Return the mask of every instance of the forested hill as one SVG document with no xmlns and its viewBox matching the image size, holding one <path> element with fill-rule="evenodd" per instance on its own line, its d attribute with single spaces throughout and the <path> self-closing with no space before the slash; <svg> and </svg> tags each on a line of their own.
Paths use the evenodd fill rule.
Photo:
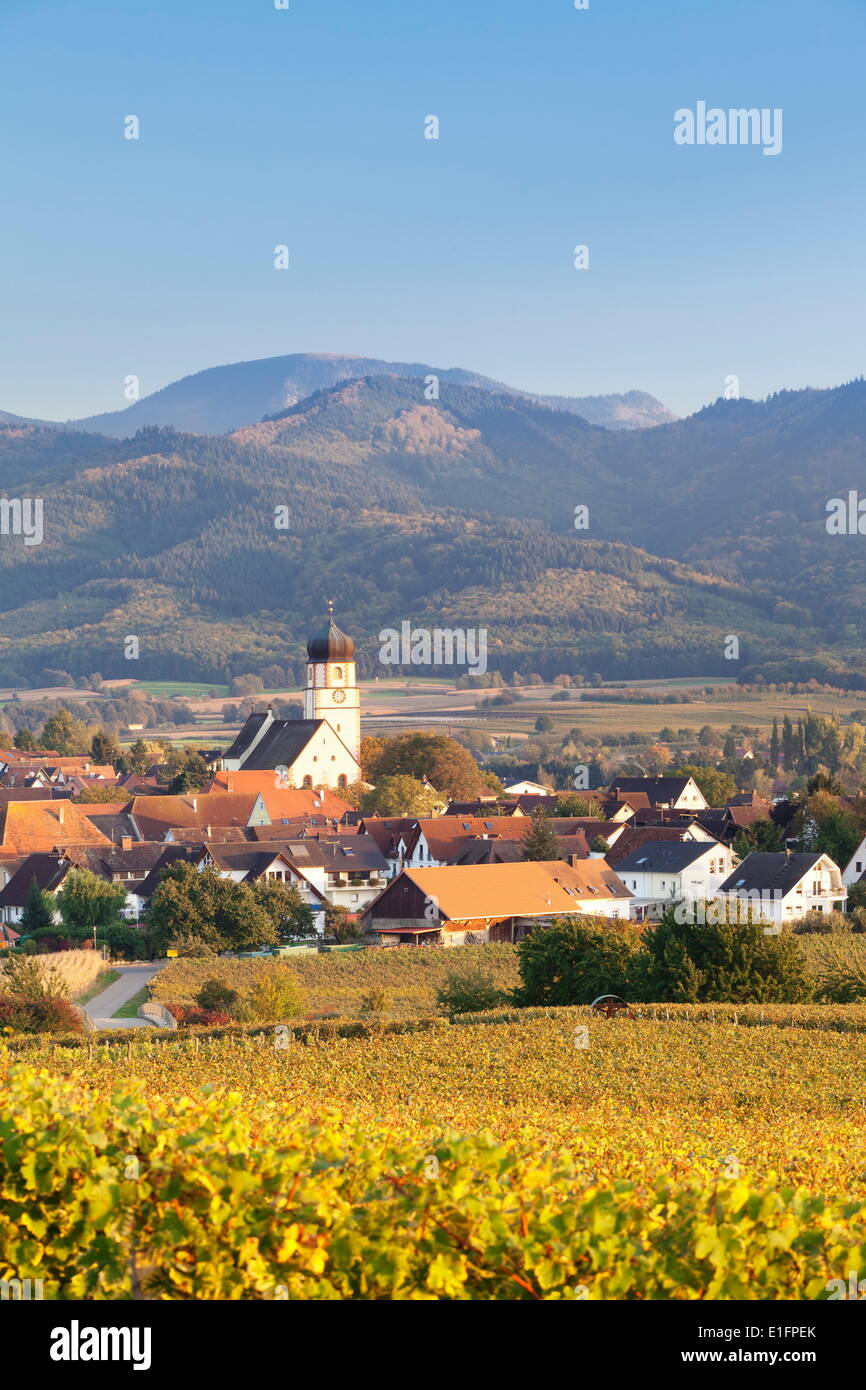
<svg viewBox="0 0 866 1390">
<path fill-rule="evenodd" d="M 18 424 L 0 426 L 0 493 L 44 498 L 45 541 L 29 548 L 18 535 L 0 536 L 0 683 L 25 684 L 45 667 L 128 676 L 122 638 L 132 632 L 142 641 L 136 675 L 218 679 L 279 661 L 300 667 L 303 641 L 320 618 L 324 595 L 335 594 L 341 624 L 360 639 L 362 673 L 376 670 L 377 632 L 406 618 L 429 625 L 488 627 L 491 669 L 599 672 L 611 679 L 674 674 L 734 674 L 744 667 L 805 658 L 797 674 L 833 666 L 864 672 L 864 537 L 827 535 L 826 500 L 857 488 L 866 496 L 866 385 L 861 379 L 832 391 L 785 392 L 762 403 L 725 400 L 686 420 L 643 431 L 612 433 L 571 414 L 519 397 L 443 381 L 439 401 L 427 401 L 419 378 L 370 376 L 324 390 L 232 436 L 207 437 L 149 428 L 124 441 Z M 735 666 L 722 657 L 726 635 L 739 635 L 742 661 Z M 575 530 L 575 507 L 589 508 L 588 529 Z"/>
</svg>

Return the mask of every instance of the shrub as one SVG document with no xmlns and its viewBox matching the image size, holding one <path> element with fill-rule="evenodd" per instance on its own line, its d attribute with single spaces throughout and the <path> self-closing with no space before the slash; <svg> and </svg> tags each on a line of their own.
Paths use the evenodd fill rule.
<svg viewBox="0 0 866 1390">
<path fill-rule="evenodd" d="M 388 998 L 387 993 L 382 987 L 373 987 L 362 998 L 360 1004 L 360 1014 L 365 1015 L 374 1015 L 383 1013 L 387 1006 Z"/>
<path fill-rule="evenodd" d="M 84 1023 L 79 1013 L 69 1001 L 57 996 L 44 995 L 33 997 L 17 994 L 0 995 L 0 1029 L 8 1027 L 18 1032 L 31 1033 L 81 1033 L 84 1028 Z"/>
<path fill-rule="evenodd" d="M 274 967 L 256 981 L 249 996 L 249 1003 L 257 1020 L 264 1021 L 281 1021 L 302 1015 L 305 1011 L 305 1000 L 297 978 L 287 967 L 278 965 Z"/>
<path fill-rule="evenodd" d="M 793 928 L 794 934 L 820 934 L 825 935 L 850 933 L 852 926 L 848 919 L 843 913 L 835 911 L 827 913 L 812 910 L 803 914 L 802 918 L 798 919 Z"/>
<path fill-rule="evenodd" d="M 817 973 L 815 992 L 817 998 L 830 1003 L 847 1004 L 860 1002 L 866 998 L 866 961 L 860 943 L 845 943 L 841 941 L 827 941 L 820 944 L 820 954 L 816 963 Z"/>
<path fill-rule="evenodd" d="M 52 963 L 38 961 L 31 956 L 22 956 L 15 954 L 6 961 L 0 981 L 0 989 L 4 994 L 32 1000 L 63 997 L 65 991 L 64 981 Z"/>
<path fill-rule="evenodd" d="M 171 945 L 178 953 L 180 958 L 194 958 L 215 957 L 217 952 L 201 937 L 192 931 L 177 931 L 172 938 Z"/>
<path fill-rule="evenodd" d="M 648 931 L 645 938 L 648 956 L 645 998 L 659 1001 L 700 1002 L 797 1002 L 810 998 L 811 991 L 806 972 L 806 957 L 793 934 L 768 935 L 762 923 L 698 922 L 679 922 L 675 906 L 664 913 L 659 923 Z"/>
<path fill-rule="evenodd" d="M 451 1018 L 458 1014 L 480 1012 L 501 1007 L 509 999 L 507 993 L 498 988 L 492 975 L 481 964 L 461 971 L 453 971 L 436 993 L 436 1001 L 439 1011 Z"/>
<path fill-rule="evenodd" d="M 217 978 L 211 978 L 204 982 L 196 996 L 196 1001 L 202 1010 L 206 1011 L 219 1010 L 228 1012 L 238 998 L 238 992 Z"/>
<path fill-rule="evenodd" d="M 605 919 L 584 917 L 558 920 L 551 927 L 535 929 L 518 947 L 518 962 L 522 983 L 514 996 L 520 1005 L 561 1005 L 590 1003 L 602 993 L 615 993 L 628 998 L 634 993 L 640 971 L 639 935 Z"/>
</svg>

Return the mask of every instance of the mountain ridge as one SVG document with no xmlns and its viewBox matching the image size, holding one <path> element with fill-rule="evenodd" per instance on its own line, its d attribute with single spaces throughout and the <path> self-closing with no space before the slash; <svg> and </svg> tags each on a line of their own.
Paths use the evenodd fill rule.
<svg viewBox="0 0 866 1390">
<path fill-rule="evenodd" d="M 394 375 L 419 379 L 435 375 L 442 382 L 465 385 L 547 403 L 613 429 L 643 428 L 676 418 L 661 402 L 643 391 L 580 397 L 552 396 L 523 391 L 463 368 L 438 368 L 422 363 L 404 363 L 340 354 L 292 354 L 212 366 L 172 382 L 124 408 L 64 422 L 29 419 L 0 410 L 0 423 L 26 423 L 105 434 L 117 438 L 130 437 L 138 428 L 167 424 L 185 433 L 222 434 L 259 422 L 264 416 L 296 403 L 318 390 L 346 381 L 372 375 Z"/>
<path fill-rule="evenodd" d="M 519 396 L 443 381 L 438 401 L 427 401 L 418 378 L 375 375 L 324 388 L 266 421 L 215 437 L 151 426 L 122 441 L 80 432 L 16 424 L 0 425 L 0 493 L 44 497 L 45 543 L 28 548 L 12 535 L 0 539 L 0 684 L 21 685 L 47 667 L 108 677 L 129 674 L 122 638 L 132 632 L 142 639 L 137 675 L 214 680 L 280 662 L 292 669 L 328 593 L 337 596 L 342 624 L 358 639 L 362 674 L 375 673 L 377 631 L 402 622 L 488 628 L 491 670 L 600 672 L 608 679 L 793 670 L 866 681 L 866 610 L 861 537 L 828 535 L 825 503 L 855 487 L 866 497 L 866 382 L 777 394 L 763 402 L 719 401 L 697 415 L 650 430 L 614 432 Z M 725 640 L 733 632 L 740 640 L 740 661 L 724 659 Z M 588 530 L 575 530 L 577 506 L 589 507 Z"/>
</svg>

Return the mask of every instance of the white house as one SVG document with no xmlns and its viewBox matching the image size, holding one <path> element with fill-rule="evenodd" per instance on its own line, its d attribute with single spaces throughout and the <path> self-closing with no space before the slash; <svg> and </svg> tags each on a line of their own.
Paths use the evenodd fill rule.
<svg viewBox="0 0 866 1390">
<path fill-rule="evenodd" d="M 648 798 L 650 805 L 656 808 L 695 812 L 707 809 L 708 803 L 691 776 L 659 776 L 655 777 L 618 777 L 611 782 L 611 795 L 620 797 L 643 793 Z"/>
<path fill-rule="evenodd" d="M 523 780 L 509 785 L 504 788 L 504 796 L 541 795 L 551 795 L 551 788 L 529 780 Z"/>
<path fill-rule="evenodd" d="M 716 898 L 732 907 L 738 903 L 751 907 L 753 918 L 779 925 L 792 921 L 810 911 L 826 912 L 845 909 L 847 895 L 840 868 L 824 853 L 751 853 L 737 866 L 717 891 Z"/>
<path fill-rule="evenodd" d="M 842 881 L 846 888 L 859 881 L 866 871 L 866 837 L 864 837 L 858 845 L 851 858 L 846 865 L 842 873 Z"/>
<path fill-rule="evenodd" d="M 616 871 L 633 895 L 632 916 L 638 920 L 657 917 L 674 902 L 696 902 L 713 897 L 730 873 L 735 859 L 731 850 L 719 841 L 686 839 L 682 841 L 663 840 L 644 843 L 616 862 Z"/>
</svg>

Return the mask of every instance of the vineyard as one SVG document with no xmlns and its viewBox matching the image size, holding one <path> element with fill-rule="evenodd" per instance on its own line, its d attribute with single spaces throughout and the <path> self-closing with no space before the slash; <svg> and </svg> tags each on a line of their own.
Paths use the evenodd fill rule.
<svg viewBox="0 0 866 1390">
<path fill-rule="evenodd" d="M 827 1282 L 865 1265 L 866 1161 L 863 1008 L 758 1005 L 736 1010 L 670 1006 L 634 1019 L 599 1020 L 584 1010 L 525 1011 L 524 1016 L 395 1033 L 371 1028 L 358 1038 L 301 1039 L 279 1030 L 167 1042 L 144 1038 L 107 1045 L 54 1046 L 40 1039 L 23 1054 L 0 1053 L 0 1277 L 43 1277 L 48 1297 L 211 1299 L 579 1299 L 826 1298 Z"/>
<path fill-rule="evenodd" d="M 451 972 L 481 966 L 501 990 L 512 990 L 519 982 L 515 946 L 492 943 L 440 951 L 408 947 L 337 954 L 310 954 L 290 961 L 313 1014 L 352 1018 L 360 1016 L 365 996 L 376 989 L 385 991 L 385 1013 L 392 1019 L 424 1018 L 436 1012 L 436 993 Z M 208 978 L 216 977 L 243 993 L 270 967 L 260 960 L 189 958 L 174 961 L 152 981 L 153 996 L 164 1003 L 193 1004 L 197 992 Z"/>
</svg>

